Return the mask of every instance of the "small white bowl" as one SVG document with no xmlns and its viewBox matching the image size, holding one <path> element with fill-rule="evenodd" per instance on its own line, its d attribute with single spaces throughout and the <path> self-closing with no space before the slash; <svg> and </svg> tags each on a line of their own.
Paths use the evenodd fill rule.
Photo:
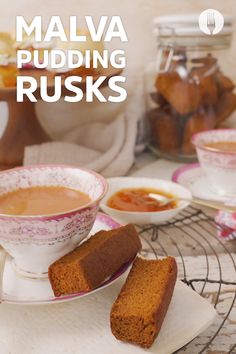
<svg viewBox="0 0 236 354">
<path fill-rule="evenodd" d="M 190 191 L 184 187 L 170 181 L 158 179 L 148 178 L 124 177 L 120 177 L 116 178 L 111 178 L 107 180 L 109 185 L 109 190 L 105 197 L 102 201 L 100 206 L 103 211 L 110 215 L 116 220 L 121 223 L 148 224 L 161 224 L 171 219 L 177 215 L 180 211 L 188 206 L 190 202 L 179 201 L 176 208 L 168 210 L 155 212 L 134 212 L 122 211 L 112 208 L 107 205 L 109 198 L 117 192 L 123 189 L 132 188 L 152 188 L 166 192 L 172 194 L 177 197 L 182 198 L 191 199 L 192 195 Z"/>
</svg>

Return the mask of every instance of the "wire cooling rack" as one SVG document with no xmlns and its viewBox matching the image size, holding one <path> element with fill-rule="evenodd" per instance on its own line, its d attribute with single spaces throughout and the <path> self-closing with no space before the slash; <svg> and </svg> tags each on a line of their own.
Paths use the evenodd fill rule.
<svg viewBox="0 0 236 354">
<path fill-rule="evenodd" d="M 162 225 L 158 225 L 138 226 L 140 235 L 143 241 L 144 245 L 142 253 L 144 257 L 154 253 L 156 258 L 169 255 L 175 256 L 178 264 L 178 275 L 181 280 L 202 296 L 207 297 L 215 307 L 219 315 L 214 325 L 186 346 L 177 352 L 180 353 L 198 354 L 203 353 L 236 353 L 236 257 L 233 256 L 236 249 L 236 240 L 224 243 L 217 237 L 217 229 L 222 227 L 215 224 L 214 219 L 206 213 L 193 207 L 190 207 L 186 209 L 174 219 Z"/>
</svg>

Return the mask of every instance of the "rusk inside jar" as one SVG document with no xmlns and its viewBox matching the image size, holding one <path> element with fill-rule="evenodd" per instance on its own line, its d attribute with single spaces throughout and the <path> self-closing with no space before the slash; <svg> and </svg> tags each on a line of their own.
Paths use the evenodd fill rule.
<svg viewBox="0 0 236 354">
<path fill-rule="evenodd" d="M 233 81 L 234 73 L 233 59 L 227 52 L 230 48 L 232 33 L 232 21 L 231 17 L 225 17 L 225 25 L 222 31 L 217 35 L 207 35 L 201 32 L 198 26 L 198 15 L 186 15 L 182 16 L 168 16 L 156 18 L 155 25 L 158 42 L 158 49 L 157 60 L 147 67 L 145 79 L 147 96 L 147 118 L 149 126 L 151 150 L 159 155 L 176 160 L 195 160 L 195 150 L 191 142 L 192 135 L 201 131 L 220 128 L 236 109 L 236 95 L 234 91 L 235 86 Z"/>
</svg>

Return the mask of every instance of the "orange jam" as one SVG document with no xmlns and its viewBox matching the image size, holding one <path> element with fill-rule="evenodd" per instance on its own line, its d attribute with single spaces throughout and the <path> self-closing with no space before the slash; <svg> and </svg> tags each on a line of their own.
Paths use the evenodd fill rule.
<svg viewBox="0 0 236 354">
<path fill-rule="evenodd" d="M 150 188 L 130 188 L 128 189 L 124 189 L 117 192 L 112 196 L 110 198 L 107 203 L 109 207 L 123 211 L 136 212 L 154 212 L 166 210 L 176 208 L 176 202 L 171 200 L 169 204 L 161 205 L 162 201 L 159 201 L 151 197 L 150 194 L 155 194 L 169 198 L 174 198 L 173 195 L 166 192 Z"/>
</svg>

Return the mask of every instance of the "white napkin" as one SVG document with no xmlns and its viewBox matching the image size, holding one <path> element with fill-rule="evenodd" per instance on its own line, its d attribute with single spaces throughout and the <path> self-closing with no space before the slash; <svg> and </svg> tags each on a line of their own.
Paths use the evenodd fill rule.
<svg viewBox="0 0 236 354">
<path fill-rule="evenodd" d="M 125 111 L 110 119 L 104 113 L 104 120 L 100 113 L 99 119 L 95 119 L 96 109 L 91 116 L 89 115 L 85 121 L 84 117 L 80 122 L 78 110 L 78 122 L 77 127 L 66 133 L 60 140 L 39 145 L 26 146 L 24 156 L 24 165 L 43 164 L 67 164 L 87 167 L 101 173 L 106 177 L 121 176 L 126 174 L 134 162 L 134 157 L 138 123 L 143 116 L 144 108 L 144 99 L 141 81 L 135 83 L 135 92 L 129 92 L 129 96 Z M 66 114 L 69 116 L 74 114 L 78 106 L 71 105 Z M 55 132 L 61 130 L 55 125 Z M 58 135 L 50 131 L 52 136 Z M 107 107 L 103 105 L 104 112 Z M 63 116 L 65 121 L 67 116 Z"/>
<path fill-rule="evenodd" d="M 160 333 L 154 344 L 148 351 L 134 345 L 117 341 L 111 332 L 109 317 L 111 307 L 124 281 L 125 275 L 114 284 L 92 295 L 68 303 L 37 306 L 0 305 L 0 350 L 1 354 L 88 354 L 143 354 L 147 353 L 162 354 L 170 354 L 177 350 L 203 331 L 214 321 L 216 313 L 213 307 L 196 293 L 181 282 L 177 282 L 172 301 Z"/>
</svg>

